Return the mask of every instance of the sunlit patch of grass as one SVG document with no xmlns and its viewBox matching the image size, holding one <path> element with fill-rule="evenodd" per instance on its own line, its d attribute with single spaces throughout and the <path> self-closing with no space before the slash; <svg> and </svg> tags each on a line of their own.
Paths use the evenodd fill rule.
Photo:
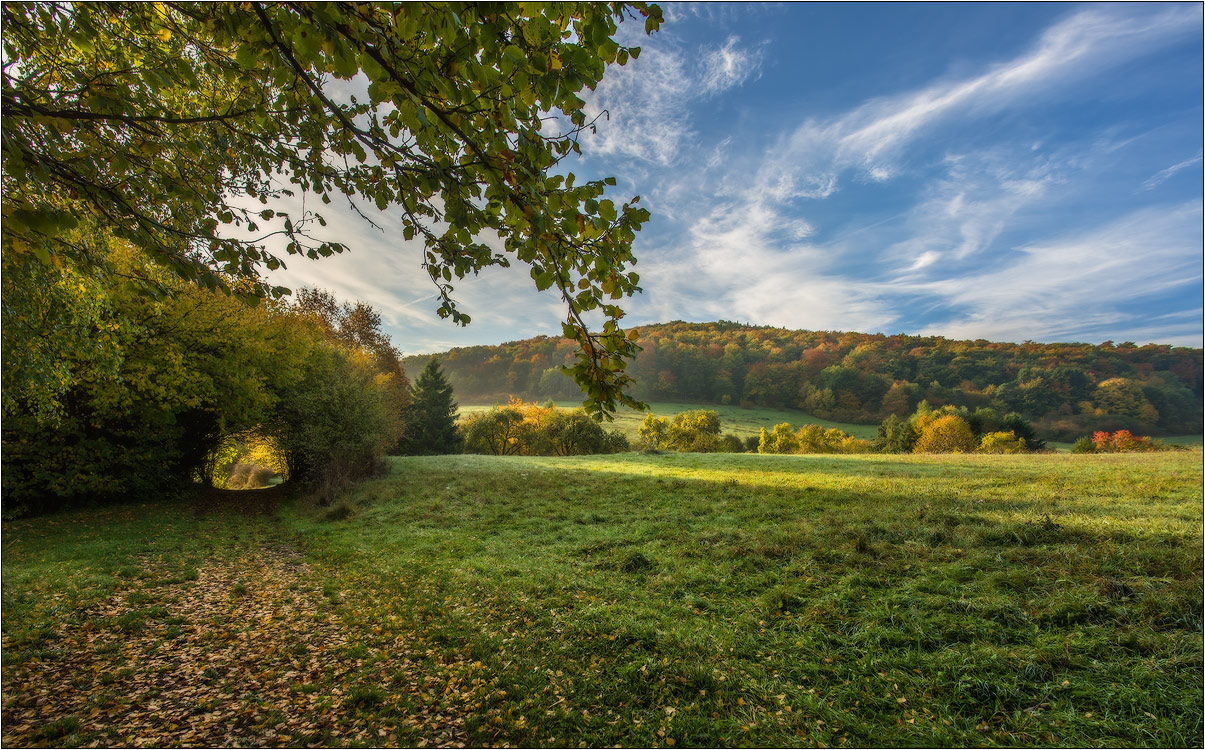
<svg viewBox="0 0 1205 750">
<path fill-rule="evenodd" d="M 476 743 L 669 745 L 764 745 L 1201 744 L 1201 454 L 1126 456 L 901 456 L 619 455 L 564 459 L 463 456 L 397 459 L 393 476 L 358 488 L 345 501 L 372 495 L 350 524 L 331 525 L 296 508 L 288 520 L 319 558 L 340 561 L 328 570 L 341 589 L 377 592 L 339 605 L 344 618 L 367 626 L 384 622 L 434 655 L 427 668 L 443 674 L 477 664 L 453 694 Z M 365 671 L 387 658 L 372 649 L 363 656 Z"/>
</svg>

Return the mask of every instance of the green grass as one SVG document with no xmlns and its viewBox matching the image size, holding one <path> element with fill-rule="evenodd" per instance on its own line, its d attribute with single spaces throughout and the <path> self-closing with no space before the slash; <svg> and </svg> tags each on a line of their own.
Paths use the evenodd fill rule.
<svg viewBox="0 0 1205 750">
<path fill-rule="evenodd" d="M 394 476 L 363 486 L 349 501 L 355 514 L 336 524 L 296 507 L 287 520 L 346 589 L 373 590 L 347 616 L 364 624 L 390 622 L 447 660 L 464 659 L 455 683 L 473 743 L 504 742 L 526 745 L 834 745 L 1201 745 L 1202 649 L 1201 453 L 1096 456 L 824 457 L 737 455 L 604 456 L 564 459 L 463 456 L 397 459 Z"/>
<path fill-rule="evenodd" d="M 796 428 L 809 424 L 818 424 L 826 428 L 836 427 L 856 437 L 873 440 L 877 434 L 878 425 L 864 425 L 834 422 L 818 418 L 799 410 L 681 403 L 669 402 L 654 402 L 649 404 L 651 412 L 656 416 L 669 418 L 680 412 L 697 409 L 713 410 L 719 413 L 723 432 L 734 433 L 743 439 L 749 436 L 757 436 L 762 428 L 770 429 L 776 424 L 787 422 Z M 633 443 L 639 436 L 638 429 L 646 414 L 625 408 L 621 408 L 608 428 L 621 430 Z M 461 417 L 489 409 L 493 404 L 461 404 L 460 409 Z M 581 402 L 559 401 L 557 406 L 564 409 L 580 408 Z"/>
<path fill-rule="evenodd" d="M 144 604 L 155 602 L 152 592 L 159 585 L 195 578 L 195 563 L 213 547 L 215 532 L 224 542 L 230 532 L 224 528 L 219 532 L 195 519 L 184 502 L 136 504 L 87 512 L 63 513 L 30 520 L 4 522 L 3 629 L 6 646 L 16 646 L 4 654 L 5 665 L 25 657 L 23 645 L 43 640 L 42 635 L 62 624 L 78 624 L 91 608 L 120 589 L 138 589 L 131 603 Z M 128 617 L 116 625 L 133 630 L 158 610 Z"/>
<path fill-rule="evenodd" d="M 291 689 L 312 715 L 248 692 L 233 703 L 293 745 L 463 743 L 538 746 L 986 746 L 1202 746 L 1202 453 L 1196 450 L 1161 454 L 978 456 L 796 456 L 660 454 L 553 458 L 462 456 L 393 459 L 393 474 L 359 486 L 340 500 L 341 513 L 295 501 L 276 520 L 237 514 L 196 516 L 186 504 L 148 504 L 4 523 L 3 619 L 6 697 L 21 693 L 11 675 L 33 659 L 68 666 L 72 639 L 110 631 L 113 644 L 168 629 L 174 608 L 165 591 L 184 592 L 215 556 L 230 560 L 261 546 L 296 545 L 308 557 L 307 573 L 281 595 L 306 596 L 337 615 L 341 630 L 318 659 L 296 642 L 298 663 L 323 666 L 296 674 Z M 128 683 L 154 684 L 154 663 L 96 647 L 105 672 L 77 675 L 93 706 L 110 707 Z M 96 731 L 89 711 L 62 711 L 22 736 L 55 745 L 122 744 L 123 735 Z M 215 601 L 228 609 L 266 595 L 264 581 L 233 576 Z M 129 606 L 125 615 L 102 622 L 94 607 L 118 593 Z M 225 665 L 211 674 L 201 653 L 196 688 L 222 689 Z M 209 712 L 233 699 L 221 691 L 196 695 L 197 712 Z"/>
</svg>

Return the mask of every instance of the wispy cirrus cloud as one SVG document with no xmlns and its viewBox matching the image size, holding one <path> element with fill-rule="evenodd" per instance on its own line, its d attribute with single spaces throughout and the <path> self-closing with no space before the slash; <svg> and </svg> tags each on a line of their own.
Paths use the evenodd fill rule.
<svg viewBox="0 0 1205 750">
<path fill-rule="evenodd" d="M 939 174 L 926 185 L 918 202 L 908 211 L 900 228 L 905 238 L 887 247 L 882 256 L 889 264 L 905 269 L 905 273 L 918 272 L 939 262 L 947 264 L 967 261 L 992 248 L 998 237 L 1015 222 L 1018 215 L 1049 198 L 1052 190 L 1068 180 L 1073 170 L 1061 161 L 1041 154 L 1018 154 L 1016 149 L 999 148 L 946 156 Z"/>
<path fill-rule="evenodd" d="M 670 215 L 690 218 L 672 243 L 653 249 L 646 287 L 659 290 L 649 309 L 662 317 L 731 318 L 795 327 L 882 330 L 916 325 L 920 306 L 930 332 L 1002 339 L 1092 337 L 1111 325 L 1135 328 L 1137 319 L 1126 318 L 1125 301 L 1157 293 L 1162 284 L 1183 288 L 1183 279 L 1199 279 L 1199 207 L 1151 208 L 1104 225 L 1067 218 L 1053 240 L 1049 224 L 1032 218 L 1089 189 L 1105 172 L 1109 159 L 1092 143 L 1053 150 L 1003 137 L 986 149 L 965 139 L 975 123 L 1006 109 L 1020 112 L 1064 95 L 1076 84 L 1194 32 L 1201 20 L 1198 7 L 1172 6 L 1136 17 L 1131 9 L 1106 7 L 1077 12 L 1048 28 L 1025 53 L 968 77 L 938 81 L 911 91 L 865 101 L 827 120 L 809 119 L 787 132 L 745 170 L 711 154 L 706 177 L 677 177 L 663 193 Z M 885 219 L 868 223 L 862 234 L 817 242 L 817 231 L 825 229 L 820 201 L 832 197 L 851 179 L 861 189 L 905 176 L 917 183 L 912 202 Z M 909 162 L 919 144 L 930 150 L 942 133 L 965 146 L 921 165 Z"/>
<path fill-rule="evenodd" d="M 757 76 L 763 59 L 760 50 L 741 45 L 739 38 L 731 35 L 722 46 L 689 46 L 674 42 L 642 46 L 642 54 L 622 67 L 612 67 L 596 90 L 585 95 L 587 118 L 602 116 L 597 132 L 585 142 L 589 154 L 599 156 L 630 156 L 661 166 L 669 165 L 695 136 L 692 107 L 697 103 L 734 88 Z"/>
<path fill-rule="evenodd" d="M 926 133 L 951 120 L 977 120 L 1006 108 L 1027 108 L 1052 92 L 1083 78 L 1120 65 L 1171 39 L 1199 33 L 1201 14 L 1199 6 L 1176 5 L 1155 14 L 1136 15 L 1124 8 L 1102 7 L 1076 13 L 1048 29 L 1028 52 L 971 77 L 937 82 L 919 90 L 871 100 L 834 119 L 805 121 L 777 147 L 775 161 L 767 164 L 760 181 L 777 189 L 780 195 L 804 198 L 827 197 L 836 189 L 839 175 L 852 170 L 863 180 L 882 182 L 897 174 L 899 152 Z"/>
<path fill-rule="evenodd" d="M 1180 162 L 1160 171 L 1142 183 L 1141 189 L 1146 190 L 1151 190 L 1165 182 L 1180 171 L 1202 162 L 1203 154 L 1199 151 L 1193 158 Z"/>
<path fill-rule="evenodd" d="M 1200 253 L 1185 253 L 1186 248 L 1200 248 L 1202 241 L 1202 209 L 1199 201 L 1137 210 L 1095 230 L 1042 240 L 1019 247 L 1006 258 L 978 272 L 917 284 L 896 284 L 901 293 L 921 292 L 950 309 L 944 321 L 932 325 L 927 332 L 953 336 L 980 336 L 997 339 L 1074 340 L 1132 337 L 1150 325 L 1135 303 L 1143 298 L 1164 296 L 1202 286 L 1202 270 Z M 1195 303 L 1171 317 L 1180 319 L 1178 328 L 1164 330 L 1163 339 L 1201 346 L 1200 297 Z"/>
</svg>

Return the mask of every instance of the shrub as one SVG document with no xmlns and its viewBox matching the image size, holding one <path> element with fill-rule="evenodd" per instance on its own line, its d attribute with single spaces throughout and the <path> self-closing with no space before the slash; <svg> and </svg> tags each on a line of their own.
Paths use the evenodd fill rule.
<svg viewBox="0 0 1205 750">
<path fill-rule="evenodd" d="M 397 442 L 400 425 L 390 414 L 385 396 L 375 383 L 375 374 L 365 359 L 336 345 L 323 343 L 318 345 L 307 363 L 304 376 L 284 394 L 270 430 L 286 456 L 290 477 L 316 490 L 322 503 L 328 503 L 341 488 L 352 481 L 381 472 L 386 448 Z"/>
<path fill-rule="evenodd" d="M 976 447 L 976 442 L 969 426 L 965 420 L 955 414 L 945 414 L 927 423 L 921 432 L 913 448 L 914 453 L 964 453 L 973 451 Z"/>
<path fill-rule="evenodd" d="M 719 447 L 719 452 L 730 453 L 737 453 L 744 452 L 745 448 L 745 443 L 735 434 L 728 433 L 721 436 Z"/>
<path fill-rule="evenodd" d="M 1119 430 L 1112 433 L 1101 431 L 1094 432 L 1091 438 L 1092 452 L 1103 453 L 1134 452 L 1149 452 L 1167 449 L 1165 445 L 1153 440 L 1149 437 L 1141 437 L 1133 435 L 1129 430 Z"/>
<path fill-rule="evenodd" d="M 798 452 L 799 442 L 789 423 L 776 424 L 768 433 L 763 427 L 760 433 L 758 452 L 765 454 L 789 454 Z"/>
<path fill-rule="evenodd" d="M 717 411 L 698 409 L 676 414 L 669 422 L 666 434 L 666 447 L 683 452 L 716 452 L 720 446 L 719 438 L 721 427 L 720 417 Z"/>
<path fill-rule="evenodd" d="M 562 456 L 622 452 L 630 449 L 627 439 L 617 431 L 607 432 L 582 409 L 562 410 L 550 403 L 544 406 L 513 399 L 507 406 L 496 406 L 486 411 L 471 415 L 460 426 L 466 452 L 499 455 L 555 455 Z"/>
<path fill-rule="evenodd" d="M 640 426 L 639 431 L 641 449 L 652 451 L 663 449 L 667 447 L 668 419 L 657 417 L 651 413 L 647 413 Z"/>
<path fill-rule="evenodd" d="M 721 424 L 718 412 L 710 410 L 691 410 L 674 415 L 671 420 L 647 414 L 639 429 L 641 449 L 646 451 L 667 450 L 675 450 L 685 452 L 712 452 L 729 451 L 732 447 L 731 442 L 727 442 L 720 436 Z"/>
<path fill-rule="evenodd" d="M 895 414 L 891 414 L 880 425 L 877 437 L 873 444 L 874 450 L 885 453 L 907 453 L 911 452 L 918 436 L 911 420 L 898 418 Z"/>
<path fill-rule="evenodd" d="M 789 423 L 782 423 L 774 426 L 770 432 L 762 429 L 758 449 L 760 453 L 868 453 L 872 447 L 870 442 L 856 438 L 836 428 L 826 429 L 819 425 L 805 425 L 796 432 L 792 432 Z"/>
<path fill-rule="evenodd" d="M 980 453 L 997 454 L 1012 454 L 1023 453 L 1027 451 L 1026 441 L 1011 432 L 998 431 L 984 434 L 976 450 Z"/>
</svg>

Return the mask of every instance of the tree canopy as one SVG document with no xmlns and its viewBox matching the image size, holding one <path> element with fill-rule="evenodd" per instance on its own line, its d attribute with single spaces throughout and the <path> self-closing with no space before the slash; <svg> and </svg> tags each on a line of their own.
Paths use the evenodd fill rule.
<svg viewBox="0 0 1205 750">
<path fill-rule="evenodd" d="M 638 327 L 640 351 L 625 372 L 634 379 L 631 395 L 643 400 L 797 408 L 821 419 L 868 424 L 880 422 L 890 414 L 907 418 L 922 400 L 976 409 L 990 407 L 1001 415 L 1020 412 L 1049 439 L 1069 440 L 1097 429 L 1130 429 L 1152 434 L 1187 434 L 1201 430 L 1202 350 L 1165 345 L 1025 343 L 950 340 L 939 337 L 792 330 L 719 321 L 712 323 L 676 322 Z M 560 338 L 539 337 L 492 346 L 460 347 L 440 355 L 443 367 L 461 400 L 467 403 L 504 399 L 510 395 L 538 399 L 565 399 L 572 384 L 557 368 L 572 358 L 576 344 Z M 407 370 L 421 370 L 429 354 L 403 358 Z M 982 431 L 1015 431 L 1015 425 L 993 425 Z M 1036 435 L 1017 434 L 1034 450 Z"/>
<path fill-rule="evenodd" d="M 320 236 L 326 219 L 310 205 L 344 199 L 368 222 L 374 209 L 400 216 L 404 238 L 424 244 L 423 268 L 437 289 L 440 315 L 467 325 L 452 295 L 454 281 L 488 266 L 523 262 L 539 290 L 555 288 L 569 308 L 562 332 L 580 347 L 571 372 L 587 394 L 586 408 L 599 416 L 626 402 L 624 365 L 637 349 L 619 325 L 624 311 L 614 302 L 639 290 L 630 243 L 649 215 L 634 197 L 620 205 L 603 194 L 614 178 L 580 181 L 557 165 L 578 147 L 578 135 L 590 127 L 581 91 L 595 88 L 610 63 L 624 64 L 640 52 L 615 41 L 617 23 L 640 16 L 649 34 L 662 22 L 659 7 L 644 3 L 581 4 L 163 3 L 124 5 L 46 2 L 3 5 L 3 252 L 89 269 L 106 258 L 77 227 L 96 227 L 136 246 L 186 279 L 252 296 L 279 296 L 288 290 L 268 286 L 259 275 L 295 255 L 316 258 L 345 250 L 342 242 Z M 591 331 L 585 317 L 599 311 L 605 322 Z M 252 285 L 230 285 L 229 278 L 253 279 Z"/>
</svg>

